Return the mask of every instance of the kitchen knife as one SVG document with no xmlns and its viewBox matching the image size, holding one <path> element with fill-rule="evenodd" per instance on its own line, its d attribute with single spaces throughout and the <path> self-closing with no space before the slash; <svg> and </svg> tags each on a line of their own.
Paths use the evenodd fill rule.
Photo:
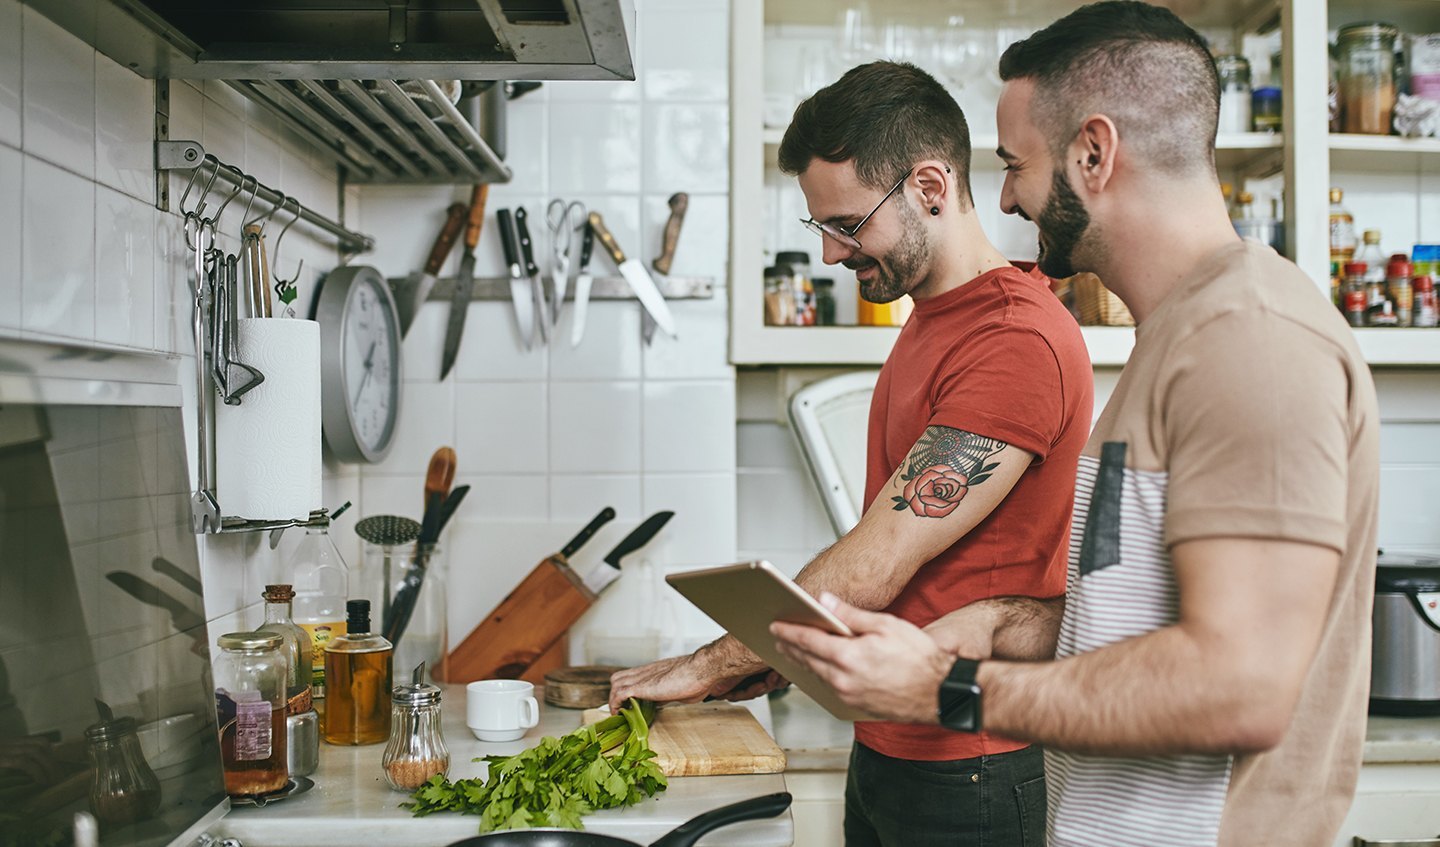
<svg viewBox="0 0 1440 847">
<path fill-rule="evenodd" d="M 645 309 L 663 330 L 673 337 L 677 336 L 673 317 L 663 296 L 639 259 L 628 259 L 605 224 L 599 212 L 591 212 L 589 216 L 590 227 L 613 260 L 621 274 L 627 281 Z"/>
<path fill-rule="evenodd" d="M 661 254 L 652 261 L 652 268 L 661 275 L 669 275 L 671 269 L 680 231 L 688 206 L 688 193 L 678 192 L 670 197 L 668 203 L 671 213 L 664 229 Z M 656 327 L 655 321 L 646 312 L 642 317 L 642 336 L 644 344 L 648 346 L 652 343 Z"/>
<path fill-rule="evenodd" d="M 465 225 L 467 207 L 461 203 L 454 203 L 447 210 L 446 221 L 434 242 L 422 270 L 411 274 L 397 284 L 395 296 L 402 337 L 407 333 L 421 307 L 428 297 L 436 281 L 436 277 Z"/>
<path fill-rule="evenodd" d="M 551 312 L 544 289 L 544 283 L 534 259 L 532 242 L 528 226 L 528 214 L 523 206 L 515 210 L 515 225 L 524 265 L 525 274 L 529 277 L 533 304 L 538 320 L 538 325 L 542 344 L 548 343 L 551 319 Z"/>
<path fill-rule="evenodd" d="M 502 247 L 509 272 L 511 299 L 523 346 L 528 351 L 532 345 L 535 318 L 531 292 L 527 289 L 523 276 L 523 270 L 520 264 L 518 242 L 510 209 L 500 209 L 497 213 L 497 219 L 500 230 Z"/>
<path fill-rule="evenodd" d="M 572 347 L 578 346 L 584 335 L 589 300 L 593 279 L 589 271 L 589 264 L 594 242 L 594 233 L 587 223 L 584 227 L 574 303 L 575 307 L 572 321 L 571 336 Z"/>
<path fill-rule="evenodd" d="M 612 508 L 606 507 L 562 549 L 542 559 L 508 595 L 455 648 L 436 669 L 436 676 L 448 682 L 466 682 L 488 678 L 520 678 L 549 652 L 596 599 L 570 565 L 568 559 L 616 514 Z"/>
<path fill-rule="evenodd" d="M 473 289 L 475 257 L 475 248 L 478 243 L 488 191 L 488 183 L 475 185 L 467 218 L 464 239 L 465 251 L 452 296 L 442 357 L 441 382 L 445 379 L 453 367 L 457 358 Z"/>
<path fill-rule="evenodd" d="M 637 527 L 604 557 L 602 564 L 597 566 L 584 580 L 586 587 L 598 595 L 621 574 L 620 563 L 621 559 L 649 543 L 660 530 L 675 514 L 671 511 L 660 511 L 649 517 Z"/>
</svg>

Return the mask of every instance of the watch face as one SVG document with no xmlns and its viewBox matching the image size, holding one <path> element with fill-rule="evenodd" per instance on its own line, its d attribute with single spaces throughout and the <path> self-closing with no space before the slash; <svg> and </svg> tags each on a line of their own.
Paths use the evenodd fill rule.
<svg viewBox="0 0 1440 847">
<path fill-rule="evenodd" d="M 400 375 L 398 371 L 399 337 L 395 314 L 389 298 L 376 287 L 381 281 L 362 277 L 351 287 L 345 310 L 342 342 L 345 397 L 354 434 L 361 449 L 367 453 L 381 453 L 387 445 L 393 433 L 397 413 Z"/>
</svg>

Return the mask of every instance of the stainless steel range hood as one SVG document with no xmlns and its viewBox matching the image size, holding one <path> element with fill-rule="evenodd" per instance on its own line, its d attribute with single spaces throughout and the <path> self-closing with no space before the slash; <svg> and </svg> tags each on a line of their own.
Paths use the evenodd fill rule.
<svg viewBox="0 0 1440 847">
<path fill-rule="evenodd" d="M 114 60 L 146 77 L 180 79 L 384 79 L 541 80 L 562 79 L 633 80 L 634 14 L 632 0 L 24 0 L 28 4 Z"/>
</svg>

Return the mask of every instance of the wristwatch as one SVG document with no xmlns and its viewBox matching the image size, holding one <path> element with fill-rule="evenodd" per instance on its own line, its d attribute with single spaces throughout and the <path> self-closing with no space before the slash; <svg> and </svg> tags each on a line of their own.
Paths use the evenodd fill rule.
<svg viewBox="0 0 1440 847">
<path fill-rule="evenodd" d="M 954 664 L 940 686 L 939 693 L 938 718 L 941 725 L 957 731 L 975 732 L 981 730 L 981 689 L 975 680 L 979 661 L 960 658 Z"/>
</svg>

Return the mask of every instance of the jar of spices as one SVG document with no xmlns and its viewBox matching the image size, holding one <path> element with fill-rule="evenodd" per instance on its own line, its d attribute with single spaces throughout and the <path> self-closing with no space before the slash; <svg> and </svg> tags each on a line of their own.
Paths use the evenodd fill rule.
<svg viewBox="0 0 1440 847">
<path fill-rule="evenodd" d="M 162 798 L 159 780 L 145 759 L 138 740 L 135 719 L 128 717 L 107 719 L 86 729 L 85 735 L 89 745 L 89 756 L 93 767 L 89 797 L 90 808 L 100 823 L 112 826 L 122 826 L 152 817 L 158 810 Z"/>
<path fill-rule="evenodd" d="M 1365 282 L 1366 264 L 1357 262 L 1344 264 L 1345 280 L 1343 296 L 1345 317 L 1351 326 L 1362 327 L 1366 325 L 1367 305 Z"/>
<path fill-rule="evenodd" d="M 1252 94 L 1252 120 L 1254 132 L 1278 133 L 1283 129 L 1283 112 L 1281 88 L 1268 86 L 1255 89 Z"/>
<path fill-rule="evenodd" d="M 776 257 L 776 264 L 781 267 L 788 266 L 791 272 L 792 295 L 795 307 L 792 325 L 806 326 L 815 325 L 815 301 L 809 254 L 803 251 L 780 251 Z"/>
<path fill-rule="evenodd" d="M 764 272 L 764 321 L 766 326 L 784 326 L 793 325 L 795 321 L 795 305 L 792 273 L 788 265 L 767 267 Z"/>
<path fill-rule="evenodd" d="M 1413 318 L 1413 305 L 1412 266 L 1406 254 L 1398 253 L 1392 255 L 1387 265 L 1386 280 L 1388 291 L 1394 303 L 1397 325 L 1401 327 L 1411 327 Z"/>
<path fill-rule="evenodd" d="M 813 282 L 816 305 L 816 325 L 823 326 L 836 326 L 837 306 L 834 294 L 834 278 L 815 278 Z"/>
<path fill-rule="evenodd" d="M 286 690 L 289 668 L 281 649 L 283 641 L 281 634 L 270 632 L 238 632 L 222 635 L 217 642 L 222 651 L 215 659 L 213 668 L 222 764 L 226 790 L 231 796 L 251 797 L 286 789 L 288 781 L 286 714 Z"/>
<path fill-rule="evenodd" d="M 1337 35 L 1338 75 L 1342 105 L 1342 130 L 1348 133 L 1387 135 L 1391 132 L 1393 112 L 1397 98 L 1394 76 L 1395 70 L 1395 46 L 1399 31 L 1394 26 L 1382 23 L 1358 23 L 1342 27 Z"/>
<path fill-rule="evenodd" d="M 382 759 L 385 779 L 394 790 L 412 792 L 434 776 L 448 774 L 450 756 L 441 731 L 441 693 L 440 688 L 422 681 L 424 664 L 417 667 L 413 683 L 395 686 L 392 692 L 392 732 Z"/>
<path fill-rule="evenodd" d="M 1224 55 L 1216 58 L 1220 84 L 1220 103 L 1218 133 L 1241 133 L 1251 131 L 1251 67 L 1247 59 L 1239 55 Z"/>
<path fill-rule="evenodd" d="M 1414 308 L 1413 325 L 1417 327 L 1436 327 L 1440 320 L 1440 304 L 1437 304 L 1437 297 L 1432 278 L 1428 276 L 1416 276 L 1413 281 L 1414 295 Z"/>
</svg>

